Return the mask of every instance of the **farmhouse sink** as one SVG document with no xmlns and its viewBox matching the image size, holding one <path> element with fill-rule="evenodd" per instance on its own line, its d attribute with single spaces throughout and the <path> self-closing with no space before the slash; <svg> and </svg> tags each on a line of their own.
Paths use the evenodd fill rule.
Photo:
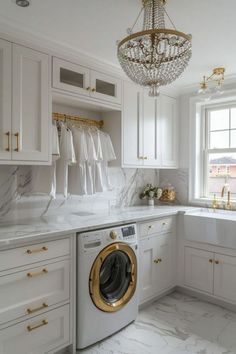
<svg viewBox="0 0 236 354">
<path fill-rule="evenodd" d="M 195 212 L 188 212 L 184 214 L 184 236 L 186 240 L 198 242 L 202 242 L 219 246 L 224 247 L 236 249 L 236 211 L 230 211 L 207 209 L 202 209 Z"/>
</svg>

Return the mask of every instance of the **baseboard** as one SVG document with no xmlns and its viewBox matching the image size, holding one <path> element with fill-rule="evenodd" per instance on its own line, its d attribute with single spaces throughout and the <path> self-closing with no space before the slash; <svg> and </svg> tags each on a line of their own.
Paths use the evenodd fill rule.
<svg viewBox="0 0 236 354">
<path fill-rule="evenodd" d="M 175 286 L 167 290 L 160 294 L 159 294 L 153 298 L 149 299 L 145 301 L 139 305 L 139 310 L 141 310 L 149 305 L 165 296 L 166 296 L 176 291 L 177 287 Z"/>
<path fill-rule="evenodd" d="M 177 292 L 191 296 L 196 297 L 200 300 L 219 306 L 231 311 L 236 312 L 236 305 L 225 301 L 215 297 L 211 295 L 205 294 L 196 290 L 180 286 L 177 286 L 175 289 Z"/>
</svg>

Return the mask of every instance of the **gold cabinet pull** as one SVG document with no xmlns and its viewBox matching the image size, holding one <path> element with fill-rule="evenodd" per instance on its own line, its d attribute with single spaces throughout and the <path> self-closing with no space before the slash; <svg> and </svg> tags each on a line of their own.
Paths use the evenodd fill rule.
<svg viewBox="0 0 236 354">
<path fill-rule="evenodd" d="M 217 265 L 220 263 L 219 260 L 216 260 L 215 263 Z"/>
<path fill-rule="evenodd" d="M 30 254 L 43 252 L 48 251 L 48 248 L 45 246 L 41 247 L 43 248 L 38 249 L 34 249 L 34 250 L 29 249 L 25 252 L 30 255 Z"/>
<path fill-rule="evenodd" d="M 49 305 L 45 303 L 43 303 L 40 307 L 33 309 L 28 308 L 27 311 L 26 309 L 27 314 L 32 314 L 36 312 L 40 311 L 48 307 Z"/>
<path fill-rule="evenodd" d="M 213 263 L 213 259 L 209 259 L 209 263 L 213 264 L 211 263 Z"/>
<path fill-rule="evenodd" d="M 30 278 L 45 274 L 49 273 L 47 272 L 49 271 L 45 268 L 41 270 L 42 271 L 36 272 L 35 273 L 29 272 L 27 273 L 27 277 Z"/>
<path fill-rule="evenodd" d="M 14 150 L 14 151 L 19 152 L 20 140 L 19 142 L 20 138 L 20 134 L 18 132 L 13 135 L 16 137 L 17 141 L 17 146 Z"/>
<path fill-rule="evenodd" d="M 9 131 L 6 133 L 4 134 L 7 136 L 7 140 L 8 144 L 7 142 L 7 148 L 4 150 L 9 151 L 10 151 L 10 132 Z"/>
<path fill-rule="evenodd" d="M 28 326 L 27 327 L 28 332 L 30 332 L 44 326 L 48 325 L 48 321 L 46 320 L 42 320 L 42 322 L 37 325 L 33 326 L 30 325 Z"/>
</svg>

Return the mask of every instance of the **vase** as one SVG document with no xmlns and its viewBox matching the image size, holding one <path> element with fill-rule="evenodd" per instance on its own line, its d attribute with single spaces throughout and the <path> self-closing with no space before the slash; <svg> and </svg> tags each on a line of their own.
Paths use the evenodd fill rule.
<svg viewBox="0 0 236 354">
<path fill-rule="evenodd" d="M 149 198 L 148 201 L 148 206 L 154 206 L 154 199 L 153 198 Z"/>
</svg>

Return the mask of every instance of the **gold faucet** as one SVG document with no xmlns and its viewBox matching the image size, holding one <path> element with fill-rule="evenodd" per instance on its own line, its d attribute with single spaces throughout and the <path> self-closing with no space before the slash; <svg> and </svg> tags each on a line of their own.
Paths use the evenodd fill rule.
<svg viewBox="0 0 236 354">
<path fill-rule="evenodd" d="M 231 210 L 232 208 L 231 197 L 231 193 L 232 192 L 228 191 L 228 195 L 227 199 L 226 208 L 227 210 Z"/>
<path fill-rule="evenodd" d="M 224 197 L 225 193 L 227 193 L 227 203 L 225 205 L 225 209 L 230 210 L 232 209 L 231 196 L 230 187 L 228 183 L 228 178 L 226 178 L 225 183 L 222 189 L 221 196 L 222 200 Z"/>
</svg>

